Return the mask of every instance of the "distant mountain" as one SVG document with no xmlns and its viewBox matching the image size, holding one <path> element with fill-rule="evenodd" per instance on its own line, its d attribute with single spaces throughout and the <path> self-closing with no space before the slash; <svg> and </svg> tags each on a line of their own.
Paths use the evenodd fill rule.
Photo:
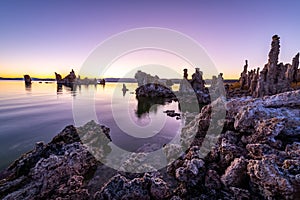
<svg viewBox="0 0 300 200">
<path fill-rule="evenodd" d="M 6 78 L 0 77 L 0 80 L 23 80 L 23 78 Z"/>
<path fill-rule="evenodd" d="M 137 82 L 136 79 L 132 78 L 105 78 L 105 81 L 108 82 L 123 82 L 132 83 L 136 83 Z"/>
<path fill-rule="evenodd" d="M 55 81 L 55 79 L 51 78 L 31 78 L 33 82 L 34 81 Z M 0 77 L 0 80 L 24 80 L 24 78 L 6 78 Z"/>
<path fill-rule="evenodd" d="M 231 83 L 238 82 L 240 80 L 236 79 L 226 79 L 225 78 L 224 83 Z"/>
</svg>

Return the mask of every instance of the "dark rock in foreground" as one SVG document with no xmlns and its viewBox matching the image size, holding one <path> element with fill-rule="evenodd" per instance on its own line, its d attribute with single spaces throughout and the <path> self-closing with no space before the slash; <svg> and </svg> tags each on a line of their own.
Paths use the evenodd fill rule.
<svg viewBox="0 0 300 200">
<path fill-rule="evenodd" d="M 226 104 L 227 110 L 227 114 L 223 131 L 217 143 L 203 160 L 205 163 L 202 168 L 194 167 L 190 167 L 187 163 L 195 159 L 199 159 L 201 154 L 199 147 L 202 143 L 209 125 L 208 121 L 210 114 L 211 106 L 209 105 L 203 108 L 201 113 L 182 131 L 183 137 L 188 137 L 193 131 L 197 131 L 193 145 L 198 145 L 191 148 L 185 157 L 169 166 L 169 171 L 181 181 L 180 191 L 180 196 L 184 196 L 189 198 L 196 197 L 200 197 L 200 199 L 295 199 L 300 196 L 300 167 L 299 169 L 300 158 L 300 90 L 297 90 L 259 99 L 245 98 L 233 99 Z M 189 182 L 177 174 L 189 174 Z M 202 171 L 202 178 L 193 175 Z M 195 180 L 197 184 L 191 185 Z M 194 168 L 194 171 L 186 172 Z M 188 170 L 182 173 L 181 170 Z"/>
<path fill-rule="evenodd" d="M 5 199 L 84 199 L 88 199 L 89 197 L 88 189 L 86 188 L 85 183 L 96 170 L 99 164 L 93 155 L 89 152 L 87 147 L 81 143 L 80 137 L 85 139 L 87 141 L 92 140 L 92 138 L 98 138 L 102 139 L 108 137 L 109 129 L 103 126 L 100 126 L 92 121 L 77 130 L 74 126 L 68 126 L 49 143 L 45 144 L 41 142 L 37 143 L 35 149 L 23 155 L 20 159 L 16 160 L 13 164 L 0 174 L 1 179 L 0 184 L 0 198 Z M 102 156 L 110 150 L 106 143 L 103 147 Z M 110 141 L 107 138 L 107 143 Z"/>
<path fill-rule="evenodd" d="M 300 90 L 280 94 L 260 99 L 245 98 L 239 99 L 234 99 L 226 103 L 227 111 L 224 128 L 217 142 L 205 157 L 200 148 L 210 121 L 211 105 L 204 107 L 199 115 L 189 124 L 185 127 L 182 133 L 183 138 L 192 134 L 193 131 L 197 131 L 193 144 L 196 145 L 188 149 L 185 155 L 181 156 L 166 168 L 170 177 L 176 178 L 171 181 L 164 177 L 159 179 L 165 194 L 159 198 L 172 199 L 298 199 L 300 192 L 300 153 L 300 137 L 299 133 L 300 127 Z M 136 198 L 145 199 L 156 199 L 149 190 L 151 183 L 147 182 L 144 177 L 131 179 L 127 179 L 122 176 L 118 175 L 105 184 L 96 196 L 102 199 Z M 169 186 L 175 183 L 176 186 L 172 188 Z M 128 188 L 136 188 L 134 190 Z"/>
<path fill-rule="evenodd" d="M 165 181 L 161 179 L 160 175 L 146 173 L 143 177 L 139 178 L 135 178 L 129 181 L 126 177 L 119 175 L 114 176 L 107 184 L 105 184 L 101 190 L 95 194 L 95 199 L 135 199 L 148 200 L 152 199 L 159 200 L 168 198 L 170 195 L 170 191 Z"/>
</svg>

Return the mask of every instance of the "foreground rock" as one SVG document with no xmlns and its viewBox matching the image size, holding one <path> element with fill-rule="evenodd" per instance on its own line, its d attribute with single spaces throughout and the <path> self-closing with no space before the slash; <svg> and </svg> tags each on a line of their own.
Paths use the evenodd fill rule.
<svg viewBox="0 0 300 200">
<path fill-rule="evenodd" d="M 86 141 L 91 141 L 97 138 L 106 138 L 109 132 L 108 128 L 98 125 L 93 121 L 78 129 L 72 126 L 68 126 L 49 143 L 45 144 L 41 142 L 37 143 L 35 149 L 25 154 L 4 171 L 0 175 L 1 179 L 0 184 L 0 199 L 7 199 L 85 199 L 89 199 L 89 193 L 85 183 L 96 170 L 99 164 L 93 155 L 89 152 L 87 147 L 81 143 L 80 136 Z M 106 143 L 102 149 L 102 157 L 110 150 Z M 109 138 L 106 139 L 108 144 Z"/>
<path fill-rule="evenodd" d="M 162 180 L 160 176 L 156 174 L 152 174 L 146 173 L 143 177 L 139 178 L 135 178 L 129 181 L 126 177 L 119 175 L 114 176 L 107 184 L 105 184 L 101 190 L 95 194 L 95 199 L 135 199 L 148 200 L 153 199 L 157 200 L 166 199 L 170 196 L 170 191 L 168 186 L 166 182 Z"/>
<path fill-rule="evenodd" d="M 203 108 L 201 113 L 184 130 L 182 134 L 186 135 L 190 135 L 193 131 L 197 131 L 193 144 L 198 146 L 193 146 L 183 158 L 178 160 L 168 167 L 169 171 L 172 175 L 177 177 L 182 184 L 177 190 L 179 196 L 186 198 L 215 199 L 295 199 L 300 196 L 300 167 L 299 169 L 300 158 L 300 90 L 297 90 L 259 99 L 246 98 L 238 99 L 233 99 L 226 104 L 227 110 L 227 114 L 223 130 L 217 144 L 211 147 L 211 151 L 204 157 L 200 149 L 205 133 L 209 126 L 208 118 L 211 107 L 210 105 Z M 194 159 L 199 159 L 202 164 L 193 166 L 187 163 L 195 163 Z M 192 174 L 200 174 L 195 176 Z"/>
<path fill-rule="evenodd" d="M 191 133 L 197 131 L 191 148 L 166 168 L 169 176 L 175 178 L 170 181 L 165 177 L 157 179 L 161 184 L 160 191 L 164 191 L 163 195 L 153 194 L 150 190 L 152 183 L 145 180 L 145 175 L 138 178 L 128 179 L 121 175 L 116 176 L 107 183 L 95 196 L 99 199 L 128 199 L 132 198 L 139 199 L 181 199 L 298 199 L 300 192 L 300 137 L 299 133 L 300 127 L 300 90 L 258 99 L 246 98 L 234 99 L 226 103 L 227 113 L 223 130 L 215 145 L 211 146 L 209 153 L 204 155 L 201 146 L 205 136 L 205 132 L 211 124 L 211 105 L 204 107 L 199 115 L 189 124 L 185 127 L 182 133 L 183 141 L 188 140 Z M 174 185 L 176 181 L 175 187 L 171 189 L 170 185 Z"/>
</svg>

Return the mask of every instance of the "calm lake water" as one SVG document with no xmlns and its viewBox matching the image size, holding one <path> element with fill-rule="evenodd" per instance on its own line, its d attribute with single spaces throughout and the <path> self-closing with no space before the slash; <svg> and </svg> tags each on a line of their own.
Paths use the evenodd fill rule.
<svg viewBox="0 0 300 200">
<path fill-rule="evenodd" d="M 104 88 L 102 85 L 77 86 L 73 92 L 70 88 L 64 86 L 60 89 L 57 88 L 57 84 L 54 82 L 45 83 L 33 82 L 31 87 L 25 87 L 24 81 L 0 81 L 0 170 L 6 167 L 17 158 L 24 153 L 34 148 L 35 143 L 39 141 L 48 142 L 66 126 L 74 124 L 73 113 L 73 105 L 75 101 L 85 98 L 85 94 L 95 92 L 94 103 L 97 118 L 99 123 L 105 125 L 111 129 L 110 134 L 112 138 L 112 142 L 117 146 L 128 151 L 133 151 L 144 144 L 149 143 L 157 143 L 161 145 L 169 142 L 174 136 L 180 132 L 183 122 L 167 116 L 163 111 L 168 110 L 174 110 L 178 112 L 178 104 L 174 102 L 163 105 L 152 105 L 151 101 L 137 102 L 134 92 L 137 87 L 136 83 L 125 83 L 128 90 L 125 94 L 121 91 L 123 83 L 107 83 Z M 159 128 L 155 133 L 146 133 L 143 128 L 156 121 L 163 122 L 163 127 Z M 144 131 L 136 132 L 141 135 L 137 137 L 128 134 L 128 128 L 134 126 Z M 88 106 L 84 103 L 76 104 L 77 108 L 84 109 Z M 82 116 L 85 122 L 92 120 L 88 117 Z"/>
</svg>

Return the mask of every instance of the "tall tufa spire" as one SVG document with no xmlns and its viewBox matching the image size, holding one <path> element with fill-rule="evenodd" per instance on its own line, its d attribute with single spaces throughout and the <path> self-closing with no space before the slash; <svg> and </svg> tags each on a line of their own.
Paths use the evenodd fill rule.
<svg viewBox="0 0 300 200">
<path fill-rule="evenodd" d="M 269 56 L 269 64 L 273 64 L 277 65 L 278 61 L 278 58 L 280 50 L 280 37 L 278 35 L 274 35 L 272 38 L 271 49 L 268 56 Z"/>
</svg>

